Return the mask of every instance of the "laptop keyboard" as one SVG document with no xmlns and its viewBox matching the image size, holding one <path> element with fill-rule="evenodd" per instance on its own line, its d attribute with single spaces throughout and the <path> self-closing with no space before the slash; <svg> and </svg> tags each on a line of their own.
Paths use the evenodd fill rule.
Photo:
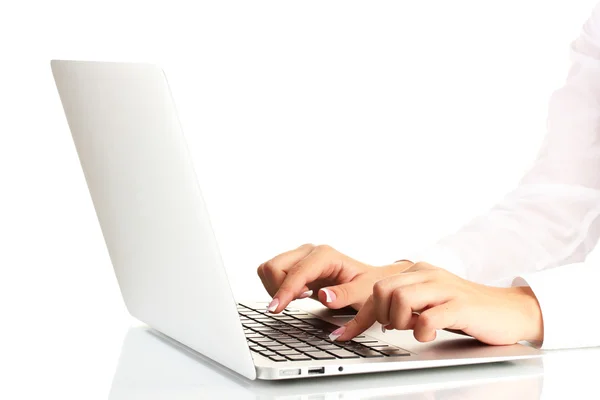
<svg viewBox="0 0 600 400">
<path fill-rule="evenodd" d="M 410 356 L 410 352 L 364 335 L 358 336 L 351 341 L 341 342 L 333 342 L 329 340 L 329 334 L 339 327 L 300 310 L 286 308 L 281 314 L 272 314 L 263 309 L 238 304 L 238 311 L 250 349 L 259 354 L 277 362 L 319 360 L 401 357 Z"/>
</svg>

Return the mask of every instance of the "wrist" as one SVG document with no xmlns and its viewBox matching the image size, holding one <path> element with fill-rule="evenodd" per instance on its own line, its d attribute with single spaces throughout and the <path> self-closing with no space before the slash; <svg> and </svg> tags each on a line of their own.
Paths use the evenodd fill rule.
<svg viewBox="0 0 600 400">
<path fill-rule="evenodd" d="M 533 342 L 542 342 L 544 334 L 543 319 L 540 305 L 532 289 L 526 286 L 511 288 L 518 297 L 518 307 L 523 311 L 525 319 L 523 336 L 522 340 Z"/>
</svg>

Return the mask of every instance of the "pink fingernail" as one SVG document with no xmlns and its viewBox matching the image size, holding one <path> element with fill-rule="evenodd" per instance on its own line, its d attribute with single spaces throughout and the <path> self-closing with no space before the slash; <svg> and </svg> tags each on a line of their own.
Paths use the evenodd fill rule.
<svg viewBox="0 0 600 400">
<path fill-rule="evenodd" d="M 312 290 L 310 290 L 303 292 L 300 296 L 299 298 L 302 299 L 307 298 L 311 296 L 312 296 L 313 292 Z"/>
<path fill-rule="evenodd" d="M 279 300 L 276 298 L 275 297 L 267 307 L 267 311 L 268 311 L 272 313 L 276 310 L 279 304 Z"/>
<path fill-rule="evenodd" d="M 345 325 L 333 331 L 329 336 L 329 340 L 334 341 L 335 341 L 341 336 L 342 336 L 346 329 Z"/>
<path fill-rule="evenodd" d="M 326 298 L 326 302 L 328 303 L 332 302 L 336 300 L 336 296 L 334 292 L 332 290 L 325 288 L 319 289 L 325 294 Z"/>
</svg>

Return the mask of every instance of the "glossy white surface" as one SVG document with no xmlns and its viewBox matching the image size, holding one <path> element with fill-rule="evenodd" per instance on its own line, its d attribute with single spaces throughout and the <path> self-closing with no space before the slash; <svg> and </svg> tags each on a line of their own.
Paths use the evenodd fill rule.
<svg viewBox="0 0 600 400">
<path fill-rule="evenodd" d="M 386 398 L 417 399 L 545 399 L 563 398 L 573 391 L 591 391 L 595 386 L 592 369 L 584 370 L 585 365 L 600 357 L 600 349 L 558 352 L 549 353 L 542 359 L 474 366 L 457 367 L 330 378 L 280 382 L 250 381 L 219 367 L 202 357 L 172 346 L 143 326 L 134 326 L 126 333 L 112 383 L 109 400 L 120 400 L 136 398 L 147 399 L 194 399 L 198 398 L 314 400 L 319 399 L 382 399 Z"/>
</svg>

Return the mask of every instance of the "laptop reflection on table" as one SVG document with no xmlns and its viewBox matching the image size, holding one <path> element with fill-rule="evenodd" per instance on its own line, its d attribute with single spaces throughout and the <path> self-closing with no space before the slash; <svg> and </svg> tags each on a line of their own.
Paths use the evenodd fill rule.
<svg viewBox="0 0 600 400">
<path fill-rule="evenodd" d="M 272 382 L 250 381 L 245 379 L 205 357 L 186 348 L 150 328 L 138 326 L 130 328 L 124 340 L 117 368 L 113 379 L 109 400 L 138 399 L 198 399 L 202 398 L 221 399 L 276 399 L 280 400 L 387 399 L 391 396 L 396 399 L 504 399 L 517 398 L 526 400 L 540 398 L 543 382 L 543 362 L 542 358 L 480 365 L 344 376 L 303 380 Z"/>
</svg>

